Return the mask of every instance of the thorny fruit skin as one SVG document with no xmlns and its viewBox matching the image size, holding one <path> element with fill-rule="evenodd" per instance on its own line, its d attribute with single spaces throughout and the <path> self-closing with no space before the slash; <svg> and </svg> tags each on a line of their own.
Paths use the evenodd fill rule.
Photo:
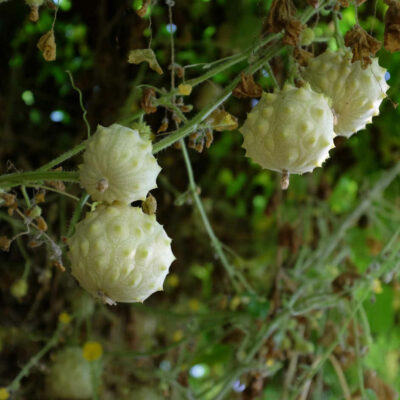
<svg viewBox="0 0 400 400">
<path fill-rule="evenodd" d="M 52 399 L 87 399 L 92 397 L 93 393 L 93 388 L 91 378 L 90 364 L 84 359 L 81 347 L 68 347 L 58 352 L 49 368 L 49 372 L 46 378 L 46 389 L 48 396 Z"/>
<path fill-rule="evenodd" d="M 81 186 L 87 190 L 94 200 L 109 203 L 116 201 L 126 204 L 139 200 L 144 200 L 149 191 L 157 187 L 156 179 L 161 169 L 152 153 L 152 145 L 150 141 L 142 138 L 138 131 L 116 124 L 114 124 L 107 128 L 99 125 L 95 133 L 89 140 L 83 157 L 84 161 L 80 168 L 80 176 Z"/>
<path fill-rule="evenodd" d="M 334 147 L 333 115 L 326 99 L 323 95 L 315 92 L 307 85 L 301 88 L 297 88 L 286 84 L 283 90 L 272 93 L 264 93 L 260 101 L 247 116 L 247 120 L 241 128 L 244 138 L 243 146 L 246 150 L 246 155 L 264 168 L 280 172 L 286 171 L 291 174 L 301 174 L 312 171 L 316 166 L 320 166 L 329 156 L 329 150 Z"/>
<path fill-rule="evenodd" d="M 73 276 L 79 281 L 80 285 L 95 297 L 100 298 L 109 303 L 120 302 L 142 302 L 156 291 L 160 291 L 171 264 L 175 258 L 171 249 L 171 241 L 163 228 L 156 220 L 154 215 L 145 215 L 140 208 L 121 205 L 100 206 L 94 212 L 88 213 L 84 220 L 77 224 L 75 234 L 69 239 L 71 267 Z"/>
<path fill-rule="evenodd" d="M 380 67 L 377 58 L 372 58 L 372 64 L 365 69 L 362 69 L 360 61 L 351 63 L 352 56 L 351 51 L 342 51 L 333 52 L 328 51 L 315 58 L 309 60 L 309 64 L 304 73 L 304 78 L 309 81 L 311 87 L 315 90 L 323 93 L 332 99 L 332 106 L 337 120 L 334 128 L 336 133 L 341 136 L 349 137 L 358 131 L 364 129 L 368 123 L 372 123 L 372 117 L 379 114 L 379 107 L 382 101 L 386 96 L 386 92 L 389 87 L 385 80 L 386 69 Z"/>
</svg>

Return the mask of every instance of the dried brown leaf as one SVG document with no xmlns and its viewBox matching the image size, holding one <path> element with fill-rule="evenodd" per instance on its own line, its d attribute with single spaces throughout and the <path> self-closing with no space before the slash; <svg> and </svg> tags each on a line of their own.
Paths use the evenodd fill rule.
<svg viewBox="0 0 400 400">
<path fill-rule="evenodd" d="M 296 8 L 291 0 L 273 0 L 267 19 L 265 29 L 269 32 L 278 33 L 285 28 L 287 23 L 296 13 Z"/>
<path fill-rule="evenodd" d="M 8 252 L 10 248 L 11 242 L 11 241 L 8 237 L 4 236 L 0 236 L 0 250 L 3 251 Z"/>
<path fill-rule="evenodd" d="M 142 108 L 145 112 L 147 114 L 155 113 L 157 111 L 157 107 L 154 106 L 153 101 L 156 97 L 156 91 L 152 88 L 144 88 L 143 93 L 141 100 L 141 106 Z"/>
<path fill-rule="evenodd" d="M 308 61 L 313 57 L 313 54 L 312 53 L 297 47 L 295 49 L 294 47 L 293 55 L 297 62 L 302 66 L 306 66 L 308 65 Z"/>
<path fill-rule="evenodd" d="M 285 35 L 283 39 L 283 43 L 288 45 L 295 46 L 296 46 L 299 41 L 300 37 L 300 35 L 304 27 L 304 25 L 298 19 L 294 18 L 291 18 L 286 24 L 285 31 Z"/>
<path fill-rule="evenodd" d="M 246 74 L 242 73 L 240 82 L 232 92 L 233 96 L 240 98 L 257 98 L 261 97 L 263 91 L 261 85 L 255 82 L 253 76 L 250 74 Z"/>
<path fill-rule="evenodd" d="M 56 45 L 54 33 L 53 29 L 51 29 L 51 30 L 44 34 L 39 40 L 37 44 L 38 49 L 42 52 L 43 58 L 47 61 L 54 61 L 56 58 Z"/>
<path fill-rule="evenodd" d="M 395 0 L 385 0 L 385 2 L 389 7 L 385 15 L 384 21 L 385 25 L 384 40 L 384 45 L 385 49 L 392 53 L 400 50 L 400 3 Z"/>
<path fill-rule="evenodd" d="M 148 63 L 150 68 L 155 71 L 159 74 L 163 74 L 163 72 L 156 58 L 154 51 L 151 49 L 139 49 L 135 50 L 131 50 L 129 53 L 128 58 L 128 62 L 134 64 L 139 64 L 143 62 L 147 62 Z"/>
<path fill-rule="evenodd" d="M 161 133 L 167 131 L 169 125 L 169 121 L 168 118 L 164 118 L 162 121 L 160 126 L 158 130 L 157 129 L 157 133 Z"/>
<path fill-rule="evenodd" d="M 35 219 L 36 224 L 40 231 L 44 232 L 47 231 L 48 227 L 46 222 L 43 217 L 40 216 Z"/>
<path fill-rule="evenodd" d="M 380 378 L 377 375 L 375 371 L 367 370 L 364 375 L 365 387 L 373 390 L 376 394 L 379 400 L 394 400 L 398 399 L 398 395 L 394 389 L 387 384 Z"/>
<path fill-rule="evenodd" d="M 16 196 L 12 194 L 6 193 L 2 193 L 0 196 L 4 201 L 4 203 L 3 205 L 7 207 L 14 206 L 12 205 L 16 204 Z"/>
<path fill-rule="evenodd" d="M 235 130 L 238 126 L 238 122 L 237 118 L 224 110 L 218 109 L 213 112 L 207 120 L 207 121 L 214 130 L 221 132 L 227 130 Z"/>
<path fill-rule="evenodd" d="M 351 47 L 353 55 L 352 62 L 360 61 L 363 69 L 367 68 L 368 65 L 372 63 L 370 57 L 375 55 L 375 54 L 381 47 L 381 42 L 377 40 L 366 32 L 365 30 L 358 25 L 355 25 L 352 29 L 347 32 L 345 36 L 345 46 Z"/>
<path fill-rule="evenodd" d="M 136 10 L 137 15 L 141 17 L 142 18 L 144 17 L 151 3 L 151 0 L 143 0 L 143 1 L 142 5 L 140 9 Z"/>
</svg>

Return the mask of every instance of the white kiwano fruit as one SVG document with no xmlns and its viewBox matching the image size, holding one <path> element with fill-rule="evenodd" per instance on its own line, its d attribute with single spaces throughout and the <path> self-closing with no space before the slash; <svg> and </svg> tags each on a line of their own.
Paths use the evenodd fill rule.
<svg viewBox="0 0 400 400">
<path fill-rule="evenodd" d="M 93 389 L 89 362 L 83 358 L 83 350 L 79 347 L 69 347 L 58 352 L 49 368 L 49 372 L 46 378 L 46 391 L 48 396 L 52 399 L 87 399 L 93 397 Z"/>
<path fill-rule="evenodd" d="M 94 135 L 89 139 L 83 156 L 84 161 L 80 168 L 80 178 L 81 184 L 94 200 L 110 203 L 114 201 L 127 204 L 137 200 L 144 200 L 149 191 L 157 187 L 156 179 L 161 169 L 152 153 L 152 145 L 150 141 L 142 138 L 138 131 L 116 124 L 114 124 L 107 128 L 99 125 Z"/>
<path fill-rule="evenodd" d="M 171 249 L 171 241 L 163 228 L 156 220 L 154 215 L 145 215 L 140 208 L 123 205 L 99 206 L 95 211 L 88 213 L 84 220 L 77 224 L 74 235 L 69 239 L 71 267 L 73 276 L 78 280 L 81 286 L 94 296 L 110 304 L 117 302 L 142 302 L 154 292 L 162 290 L 162 286 L 171 264 L 175 258 Z"/>
<path fill-rule="evenodd" d="M 349 137 L 356 132 L 365 128 L 367 124 L 372 122 L 372 117 L 379 114 L 379 108 L 382 101 L 386 96 L 386 92 L 389 87 L 386 82 L 385 77 L 386 69 L 380 67 L 377 58 L 372 58 L 372 64 L 365 69 L 362 69 L 360 61 L 351 64 L 352 52 L 343 50 L 335 52 L 328 51 L 315 58 L 309 60 L 309 64 L 304 73 L 304 77 L 310 84 L 313 89 L 323 93 L 332 99 L 332 107 L 336 117 L 335 131 L 338 135 Z"/>
<path fill-rule="evenodd" d="M 327 100 L 323 95 L 315 92 L 307 85 L 301 89 L 286 84 L 283 90 L 273 93 L 264 93 L 260 101 L 247 116 L 247 120 L 241 128 L 244 138 L 243 146 L 246 150 L 246 155 L 264 168 L 288 174 L 301 174 L 312 171 L 316 166 L 320 166 L 329 156 L 329 150 L 334 147 L 333 116 Z"/>
</svg>

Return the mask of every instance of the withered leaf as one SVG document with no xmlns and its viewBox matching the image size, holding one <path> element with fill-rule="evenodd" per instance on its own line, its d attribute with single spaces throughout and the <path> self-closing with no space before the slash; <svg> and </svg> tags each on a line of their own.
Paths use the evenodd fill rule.
<svg viewBox="0 0 400 400">
<path fill-rule="evenodd" d="M 284 28 L 285 34 L 283 41 L 286 44 L 295 46 L 298 42 L 299 36 L 303 27 L 300 21 L 295 17 L 296 9 L 292 1 L 293 0 L 273 0 L 267 19 L 266 23 L 264 26 L 263 31 L 270 33 L 276 33 L 281 32 Z"/>
<path fill-rule="evenodd" d="M 313 55 L 312 53 L 297 47 L 295 49 L 294 47 L 293 55 L 297 62 L 302 66 L 307 66 L 308 64 L 309 59 L 313 57 Z"/>
<path fill-rule="evenodd" d="M 157 107 L 154 106 L 153 101 L 156 97 L 156 91 L 152 88 L 144 88 L 143 93 L 141 100 L 141 106 L 142 108 L 145 112 L 147 114 L 155 113 L 157 111 Z"/>
<path fill-rule="evenodd" d="M 154 51 L 151 49 L 139 49 L 137 50 L 131 50 L 129 53 L 128 58 L 128 62 L 134 64 L 139 64 L 143 62 L 147 62 L 152 70 L 156 71 L 159 75 L 163 74 L 163 72 L 156 58 Z"/>
<path fill-rule="evenodd" d="M 385 0 L 385 2 L 389 7 L 385 15 L 384 21 L 385 25 L 384 40 L 384 48 L 390 52 L 400 51 L 400 3 L 395 0 Z"/>
<path fill-rule="evenodd" d="M 43 57 L 46 61 L 54 61 L 56 58 L 56 45 L 54 33 L 53 29 L 51 29 L 51 30 L 44 34 L 39 40 L 37 44 L 37 46 L 42 53 Z"/>
<path fill-rule="evenodd" d="M 359 60 L 363 69 L 366 69 L 368 65 L 372 63 L 370 57 L 375 55 L 375 54 L 381 47 L 381 42 L 377 40 L 366 32 L 365 30 L 358 25 L 355 25 L 352 29 L 347 32 L 345 36 L 345 46 L 351 47 L 353 55 L 352 62 L 353 63 Z"/>
<path fill-rule="evenodd" d="M 4 236 L 0 236 L 0 250 L 3 251 L 8 252 L 10 248 L 11 242 L 11 241 L 8 237 Z"/>
<path fill-rule="evenodd" d="M 224 110 L 218 109 L 213 112 L 207 120 L 207 121 L 214 130 L 221 132 L 227 130 L 235 130 L 238 126 L 238 122 L 237 118 Z"/>
<path fill-rule="evenodd" d="M 298 19 L 294 18 L 291 18 L 286 24 L 285 30 L 285 34 L 283 39 L 283 43 L 288 45 L 295 46 L 296 46 L 299 41 L 300 35 L 304 27 L 304 26 Z"/>
<path fill-rule="evenodd" d="M 285 29 L 287 22 L 296 14 L 296 9 L 292 1 L 293 0 L 273 0 L 267 19 L 265 28 L 268 32 L 277 33 L 284 29 Z"/>
<path fill-rule="evenodd" d="M 255 82 L 253 77 L 251 74 L 247 74 L 241 73 L 241 81 L 233 91 L 232 93 L 234 97 L 241 98 L 257 98 L 261 97 L 262 93 L 262 88 L 259 84 Z"/>
<path fill-rule="evenodd" d="M 143 0 L 143 1 L 142 5 L 140 9 L 136 10 L 137 15 L 143 18 L 145 15 L 151 3 L 151 0 Z"/>
</svg>

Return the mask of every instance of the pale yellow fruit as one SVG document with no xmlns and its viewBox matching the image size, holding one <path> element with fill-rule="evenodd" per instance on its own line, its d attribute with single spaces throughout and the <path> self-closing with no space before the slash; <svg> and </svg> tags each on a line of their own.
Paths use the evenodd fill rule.
<svg viewBox="0 0 400 400">
<path fill-rule="evenodd" d="M 46 377 L 46 390 L 47 394 L 50 399 L 88 399 L 92 397 L 93 393 L 93 388 L 91 378 L 91 374 L 89 362 L 84 359 L 81 347 L 69 347 L 56 353 L 54 359 L 49 367 L 48 374 Z"/>
<path fill-rule="evenodd" d="M 338 135 L 349 137 L 356 132 L 365 128 L 367 124 L 372 122 L 372 117 L 379 114 L 379 108 L 382 101 L 386 96 L 386 92 L 389 87 L 386 82 L 385 77 L 386 69 L 380 67 L 377 58 L 372 58 L 372 64 L 365 69 L 362 69 L 360 61 L 351 64 L 352 55 L 350 51 L 340 50 L 336 52 L 328 51 L 315 58 L 309 60 L 309 65 L 304 71 L 304 77 L 310 84 L 313 89 L 325 94 L 332 99 L 332 107 L 336 117 L 335 131 Z"/>
<path fill-rule="evenodd" d="M 142 302 L 156 291 L 160 291 L 171 264 L 175 258 L 171 249 L 171 241 L 163 228 L 156 220 L 154 215 L 144 214 L 140 208 L 123 205 L 101 206 L 94 211 L 87 214 L 84 220 L 77 224 L 74 235 L 69 239 L 71 267 L 72 274 L 79 281 L 80 285 L 95 297 L 100 298 L 106 302 L 112 304 L 116 302 Z"/>
<path fill-rule="evenodd" d="M 107 128 L 99 125 L 95 133 L 88 141 L 84 155 L 84 161 L 80 168 L 80 179 L 82 187 L 91 195 L 94 200 L 109 203 L 116 201 L 127 204 L 137 200 L 144 200 L 149 191 L 157 187 L 156 179 L 161 169 L 152 153 L 152 145 L 150 141 L 141 137 L 138 131 L 116 124 L 114 124 Z"/>
<path fill-rule="evenodd" d="M 246 150 L 246 155 L 265 169 L 292 174 L 301 174 L 312 171 L 315 167 L 320 166 L 329 156 L 329 150 L 334 147 L 333 116 L 327 100 L 323 95 L 315 92 L 308 86 L 297 88 L 287 84 L 283 90 L 272 93 L 264 93 L 260 101 L 248 115 L 246 121 L 240 130 L 244 137 L 243 146 Z"/>
</svg>

